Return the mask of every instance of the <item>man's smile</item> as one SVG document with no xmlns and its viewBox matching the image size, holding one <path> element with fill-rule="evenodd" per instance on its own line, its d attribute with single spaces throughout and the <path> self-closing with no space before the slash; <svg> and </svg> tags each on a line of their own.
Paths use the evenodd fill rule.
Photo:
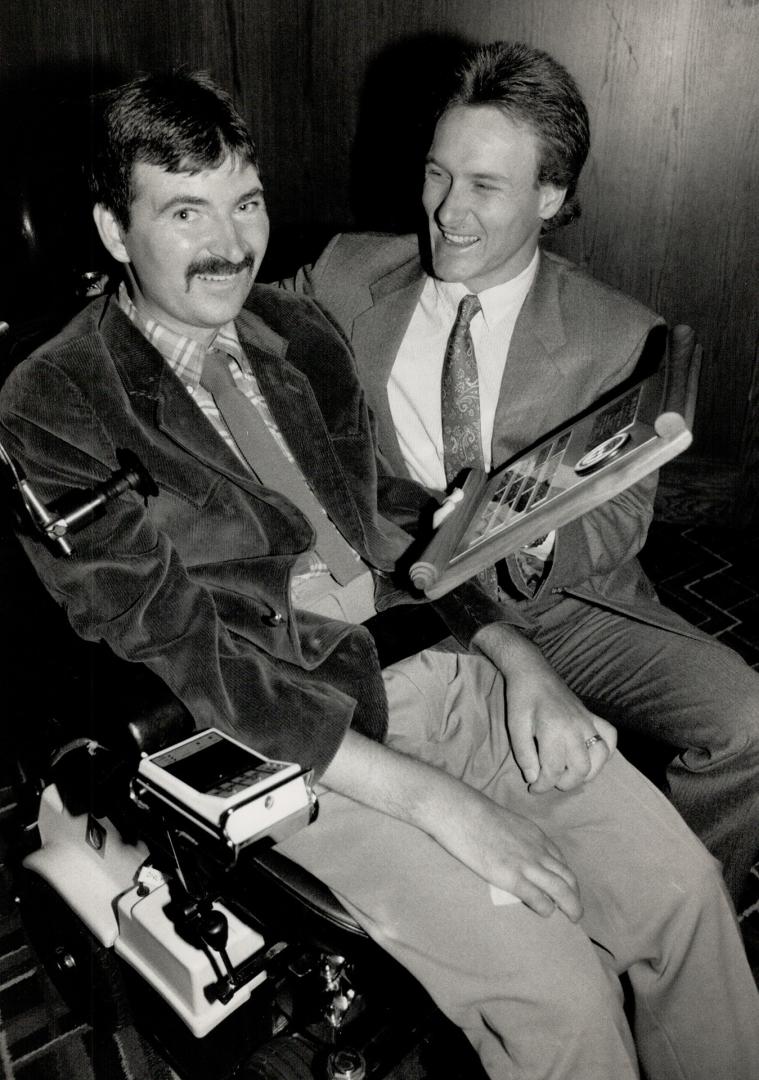
<svg viewBox="0 0 759 1080">
<path fill-rule="evenodd" d="M 249 254 L 238 264 L 225 264 L 218 260 L 199 262 L 190 265 L 186 273 L 187 291 L 195 280 L 205 285 L 220 290 L 239 287 L 242 282 L 247 286 L 251 284 L 255 269 L 255 257 Z"/>
<path fill-rule="evenodd" d="M 463 248 L 471 246 L 479 241 L 479 237 L 475 235 L 462 234 L 450 232 L 438 226 L 442 238 L 446 243 L 456 247 Z"/>
<path fill-rule="evenodd" d="M 237 282 L 241 275 L 249 272 L 249 268 L 245 266 L 237 270 L 229 272 L 212 274 L 208 273 L 198 273 L 193 275 L 193 277 L 204 282 L 225 283 Z"/>
</svg>

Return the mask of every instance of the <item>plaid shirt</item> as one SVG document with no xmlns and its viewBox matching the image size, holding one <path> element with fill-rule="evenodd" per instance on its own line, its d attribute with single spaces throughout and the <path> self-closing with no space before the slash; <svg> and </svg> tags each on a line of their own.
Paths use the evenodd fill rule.
<svg viewBox="0 0 759 1080">
<path fill-rule="evenodd" d="M 216 431 L 247 469 L 252 471 L 240 452 L 211 395 L 200 383 L 206 357 L 210 351 L 222 351 L 229 359 L 229 367 L 236 384 L 260 415 L 287 459 L 294 464 L 294 459 L 271 413 L 239 340 L 233 321 L 220 328 L 208 346 L 192 338 L 180 335 L 152 318 L 145 318 L 139 314 L 122 282 L 118 294 L 119 305 L 132 322 L 163 357 Z M 297 604 L 298 597 L 306 581 L 326 574 L 332 580 L 327 566 L 315 551 L 311 550 L 303 554 L 298 561 L 291 583 L 293 602 Z"/>
</svg>

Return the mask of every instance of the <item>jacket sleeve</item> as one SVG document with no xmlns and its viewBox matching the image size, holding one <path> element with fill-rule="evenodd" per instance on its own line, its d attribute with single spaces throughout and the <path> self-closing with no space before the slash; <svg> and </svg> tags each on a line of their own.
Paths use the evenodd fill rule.
<svg viewBox="0 0 759 1080">
<path fill-rule="evenodd" d="M 106 515 L 76 534 L 72 556 L 55 555 L 42 540 L 29 534 L 21 539 L 46 588 L 64 608 L 75 631 L 86 640 L 105 641 L 118 656 L 147 664 L 188 708 L 200 728 L 213 724 L 230 730 L 264 754 L 299 762 L 321 773 L 334 755 L 352 718 L 355 702 L 349 695 L 275 658 L 276 650 L 234 632 L 225 624 L 212 591 L 184 566 L 168 535 L 156 526 L 139 495 L 130 492 L 109 503 Z M 118 465 L 110 434 L 84 394 L 56 365 L 37 357 L 25 377 L 15 372 L 5 389 L 0 425 L 1 437 L 43 502 L 50 503 L 107 478 Z M 288 632 L 277 627 L 262 632 L 274 635 Z"/>
<path fill-rule="evenodd" d="M 588 513 L 561 527 L 557 532 L 549 567 L 536 587 L 526 582 L 515 559 L 511 556 L 507 561 L 510 577 L 518 592 L 526 598 L 538 598 L 548 593 L 578 586 L 591 578 L 609 574 L 636 556 L 643 546 L 653 517 L 655 496 L 658 483 L 658 472 L 654 472 Z M 622 383 L 635 372 L 650 331 L 650 325 L 627 357 L 611 372 L 597 394 L 598 398 Z"/>
<path fill-rule="evenodd" d="M 550 567 L 535 593 L 536 597 L 549 591 L 575 587 L 593 577 L 609 574 L 638 554 L 644 545 L 653 514 L 654 498 L 658 480 L 657 473 L 651 475 L 607 502 L 558 530 Z M 510 573 L 512 580 L 525 596 L 532 596 L 528 585 L 520 587 L 519 570 L 514 571 L 510 560 Z"/>
</svg>

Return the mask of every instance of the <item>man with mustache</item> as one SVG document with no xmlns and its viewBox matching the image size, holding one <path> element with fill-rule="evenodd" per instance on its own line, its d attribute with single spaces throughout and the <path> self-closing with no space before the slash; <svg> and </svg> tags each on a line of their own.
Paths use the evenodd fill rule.
<svg viewBox="0 0 759 1080">
<path fill-rule="evenodd" d="M 217 724 L 266 754 L 311 766 L 322 784 L 319 819 L 281 847 L 327 883 L 372 936 L 419 979 L 446 1014 L 465 1030 L 490 1077 L 635 1078 L 641 1058 L 648 1076 L 712 1080 L 729 1060 L 732 1080 L 749 1080 L 759 1073 L 759 1001 L 716 864 L 666 801 L 613 750 L 613 732 L 587 718 L 583 750 L 586 782 L 582 790 L 532 796 L 510 752 L 505 721 L 504 673 L 481 653 L 514 633 L 478 586 L 466 586 L 437 606 L 458 646 L 414 653 L 381 670 L 365 621 L 399 608 L 408 619 L 416 609 L 395 579 L 396 565 L 431 500 L 421 485 L 386 474 L 372 442 L 370 418 L 345 340 L 313 301 L 253 283 L 269 234 L 255 147 L 229 98 L 203 76 L 145 76 L 107 95 L 94 127 L 92 186 L 95 220 L 104 245 L 127 272 L 117 292 L 94 302 L 11 374 L 0 396 L 0 434 L 47 502 L 109 476 L 125 447 L 137 455 L 159 487 L 147 502 L 131 492 L 111 504 L 106 515 L 78 534 L 72 556 L 60 557 L 35 536 L 23 542 L 42 579 L 82 637 L 105 640 L 119 656 L 148 665 L 186 705 L 199 727 Z M 636 998 L 633 1032 L 623 1011 L 623 974 Z"/>
</svg>

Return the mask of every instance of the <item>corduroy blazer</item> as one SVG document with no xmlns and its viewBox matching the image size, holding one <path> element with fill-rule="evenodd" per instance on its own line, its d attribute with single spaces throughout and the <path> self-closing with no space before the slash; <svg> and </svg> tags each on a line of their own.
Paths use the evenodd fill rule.
<svg viewBox="0 0 759 1080">
<path fill-rule="evenodd" d="M 168 365 L 110 298 L 93 301 L 59 335 L 14 369 L 0 393 L 0 436 L 46 503 L 108 478 L 118 466 L 117 450 L 134 452 L 159 486 L 158 496 L 144 500 L 132 491 L 110 503 L 106 515 L 76 534 L 70 558 L 54 552 L 35 534 L 21 539 L 40 576 L 82 638 L 106 641 L 119 656 L 148 664 L 186 705 L 200 727 L 215 723 L 239 735 L 263 753 L 300 762 L 321 772 L 334 754 L 349 724 L 380 740 L 386 726 L 386 701 L 374 643 L 365 629 L 291 609 L 289 577 L 297 557 L 313 543 L 313 528 L 289 500 L 259 485 L 219 437 Z M 392 580 L 394 568 L 430 499 L 419 485 L 387 475 L 375 456 L 371 419 L 345 339 L 315 303 L 266 286 L 255 286 L 237 323 L 240 339 L 279 428 L 320 501 L 348 541 L 376 573 L 378 608 L 411 599 Z M 465 587 L 463 604 L 454 599 L 438 606 L 464 646 L 480 624 L 498 618 L 498 610 L 474 588 Z"/>
</svg>

